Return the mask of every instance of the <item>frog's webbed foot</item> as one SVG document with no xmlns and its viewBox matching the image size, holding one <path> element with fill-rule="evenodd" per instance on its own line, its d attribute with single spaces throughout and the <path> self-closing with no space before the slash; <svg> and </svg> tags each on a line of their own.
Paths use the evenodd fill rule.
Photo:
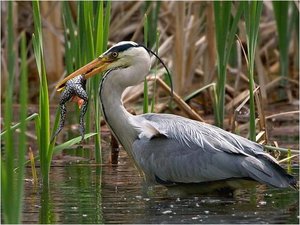
<svg viewBox="0 0 300 225">
<path fill-rule="evenodd" d="M 72 98 L 73 94 L 72 90 L 68 87 L 67 86 L 63 92 L 62 92 L 59 105 L 60 105 L 60 111 L 61 109 L 60 116 L 60 120 L 59 125 L 57 129 L 53 135 L 51 139 L 51 143 L 52 142 L 54 138 L 58 135 L 63 128 L 65 123 L 67 109 L 66 111 L 66 105 L 65 105 L 67 101 L 68 101 Z"/>
<path fill-rule="evenodd" d="M 84 139 L 85 128 L 84 121 L 84 116 L 87 110 L 88 102 L 88 96 L 85 90 L 85 88 L 86 80 L 82 80 L 81 85 L 78 85 L 74 91 L 75 91 L 76 96 L 77 96 L 84 101 L 83 102 L 81 106 L 80 112 L 79 125 L 79 130 L 82 137 L 81 141 L 85 140 Z"/>
</svg>

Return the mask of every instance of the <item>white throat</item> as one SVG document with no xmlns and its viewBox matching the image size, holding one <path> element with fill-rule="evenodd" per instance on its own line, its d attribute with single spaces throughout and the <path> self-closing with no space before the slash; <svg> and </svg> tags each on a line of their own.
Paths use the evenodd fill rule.
<svg viewBox="0 0 300 225">
<path fill-rule="evenodd" d="M 134 120 L 134 116 L 127 111 L 123 105 L 121 98 L 123 92 L 127 87 L 132 86 L 138 84 L 144 80 L 144 78 L 149 71 L 149 66 L 148 69 L 144 69 L 144 75 L 139 73 L 139 77 L 133 76 L 137 73 L 133 71 L 142 70 L 135 67 L 144 66 L 139 64 L 125 68 L 121 68 L 109 71 L 105 74 L 102 80 L 100 85 L 99 96 L 100 97 L 102 114 L 104 116 L 105 120 L 115 136 L 129 154 L 131 154 L 131 150 L 133 142 L 138 138 L 138 134 L 139 132 L 132 123 Z M 124 79 L 130 77 L 130 75 L 134 77 L 131 79 Z"/>
</svg>

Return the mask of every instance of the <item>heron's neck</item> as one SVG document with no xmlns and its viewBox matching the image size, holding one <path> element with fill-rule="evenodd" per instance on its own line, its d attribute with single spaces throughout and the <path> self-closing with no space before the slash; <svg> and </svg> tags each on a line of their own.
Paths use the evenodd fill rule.
<svg viewBox="0 0 300 225">
<path fill-rule="evenodd" d="M 126 87 L 122 87 L 118 82 L 114 81 L 114 76 L 108 75 L 104 76 L 101 82 L 100 87 L 99 93 L 100 97 L 102 113 L 107 123 L 111 129 L 113 133 L 118 140 L 123 146 L 127 152 L 131 153 L 131 147 L 133 142 L 137 136 L 137 132 L 130 123 L 130 118 L 135 117 L 128 112 L 123 105 L 121 100 L 121 96 Z"/>
</svg>

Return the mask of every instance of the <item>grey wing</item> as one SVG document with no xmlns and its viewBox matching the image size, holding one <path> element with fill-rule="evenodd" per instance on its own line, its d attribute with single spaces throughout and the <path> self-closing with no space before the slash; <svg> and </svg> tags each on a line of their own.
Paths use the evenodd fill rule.
<svg viewBox="0 0 300 225">
<path fill-rule="evenodd" d="M 208 154 L 198 150 L 199 146 L 192 145 L 188 148 L 183 144 L 174 139 L 170 139 L 165 137 L 158 137 L 150 140 L 144 139 L 135 140 L 133 147 L 134 157 L 150 180 L 163 181 L 169 183 L 195 183 L 219 180 L 235 177 L 247 177 L 247 175 L 242 176 L 238 171 L 237 165 L 236 163 L 232 164 L 229 157 L 226 157 L 228 153 L 213 152 Z"/>
<path fill-rule="evenodd" d="M 135 159 L 143 170 L 148 179 L 167 182 L 186 183 L 196 183 L 234 178 L 251 178 L 255 180 L 275 186 L 289 186 L 289 182 L 283 169 L 277 165 L 273 158 L 263 152 L 262 146 L 236 135 L 234 135 L 219 128 L 206 124 L 173 115 L 163 114 L 146 114 L 139 117 L 144 119 L 155 127 L 163 135 L 156 135 L 151 138 L 141 138 L 136 140 L 133 144 L 133 152 Z"/>
</svg>

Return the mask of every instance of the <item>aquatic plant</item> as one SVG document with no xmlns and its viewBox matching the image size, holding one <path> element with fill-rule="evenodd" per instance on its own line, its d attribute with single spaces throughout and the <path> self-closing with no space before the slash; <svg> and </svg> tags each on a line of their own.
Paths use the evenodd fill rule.
<svg viewBox="0 0 300 225">
<path fill-rule="evenodd" d="M 80 67 L 97 57 L 107 49 L 110 20 L 111 2 L 109 1 L 100 1 L 96 2 L 86 1 L 81 2 L 77 2 L 77 8 L 78 16 L 75 22 L 72 16 L 69 2 L 63 2 L 62 4 L 64 27 L 66 56 L 65 58 L 65 62 L 67 69 L 67 73 L 69 74 Z M 93 108 L 89 107 L 86 116 L 86 131 L 90 133 L 92 124 L 95 124 L 95 131 L 97 134 L 95 137 L 95 156 L 96 162 L 101 163 L 101 139 L 100 135 L 101 130 L 100 127 L 101 117 L 99 107 L 98 88 L 101 78 L 100 74 L 88 80 L 87 85 L 87 92 L 90 99 L 93 104 Z"/>
<path fill-rule="evenodd" d="M 293 29 L 296 24 L 298 14 L 298 22 L 299 20 L 299 11 L 294 4 L 289 1 L 272 1 L 274 12 L 275 19 L 277 27 L 278 39 L 279 54 L 280 64 L 280 74 L 281 78 L 287 78 L 289 74 L 289 45 L 291 37 L 293 33 Z M 281 85 L 285 88 L 287 84 L 286 79 L 281 79 Z M 280 97 L 283 98 L 285 92 L 280 88 Z M 291 16 L 289 16 L 289 8 L 291 12 Z"/>
<path fill-rule="evenodd" d="M 40 14 L 39 3 L 37 0 L 32 2 L 33 7 L 34 23 L 35 30 L 33 36 L 33 46 L 36 63 L 38 72 L 40 85 L 39 86 L 39 111 L 38 115 L 36 122 L 36 132 L 38 144 L 39 156 L 43 184 L 48 185 L 49 183 L 49 173 L 53 154 L 59 150 L 69 147 L 81 141 L 80 137 L 73 138 L 73 139 L 67 142 L 57 146 L 55 146 L 55 138 L 50 143 L 50 133 L 52 137 L 58 125 L 59 117 L 58 110 L 56 113 L 54 125 L 52 131 L 50 129 L 50 122 L 49 101 L 48 86 L 44 58 L 41 20 Z M 96 134 L 86 134 L 84 137 L 86 139 Z"/>
<path fill-rule="evenodd" d="M 32 38 L 35 57 L 39 78 L 39 115 L 36 126 L 36 132 L 38 139 L 39 153 L 40 159 L 41 171 L 43 183 L 47 184 L 49 180 L 49 174 L 50 166 L 52 158 L 54 143 L 50 144 L 50 122 L 49 103 L 48 86 L 45 67 L 43 47 L 42 32 L 42 27 L 40 14 L 39 3 L 38 1 L 33 1 L 32 4 L 33 9 L 34 27 L 34 33 Z"/>
<path fill-rule="evenodd" d="M 17 62 L 14 47 L 13 18 L 12 2 L 8 2 L 8 35 L 9 37 L 7 45 L 7 53 L 8 57 L 7 64 L 9 79 L 7 79 L 4 108 L 4 125 L 5 131 L 2 133 L 4 141 L 4 154 L 1 158 L 1 197 L 4 223 L 20 223 L 21 217 L 23 197 L 24 175 L 24 170 L 25 154 L 27 146 L 26 143 L 26 134 L 27 110 L 28 94 L 27 72 L 26 49 L 26 38 L 24 33 L 21 33 L 20 50 L 21 55 L 20 70 L 20 93 L 19 97 L 20 105 L 19 119 L 20 117 L 19 129 L 19 133 L 16 133 L 11 127 L 14 109 L 13 106 L 13 94 L 16 70 L 15 69 Z M 16 171 L 15 171 L 16 167 L 20 168 Z"/>
<path fill-rule="evenodd" d="M 228 1 L 215 1 L 214 4 L 215 32 L 217 49 L 217 80 L 216 84 L 217 100 L 214 104 L 215 116 L 215 122 L 217 126 L 222 127 L 224 122 L 225 104 L 225 86 L 226 82 L 227 66 L 231 50 L 234 40 L 237 28 L 238 22 L 243 11 L 242 8 L 242 4 L 239 4 L 235 15 L 233 20 L 231 14 L 231 8 L 232 2 Z"/>
<path fill-rule="evenodd" d="M 261 15 L 263 1 L 256 1 L 246 2 L 246 1 L 242 3 L 244 8 L 244 14 L 246 29 L 246 35 L 248 51 L 247 57 L 248 67 L 249 86 L 250 100 L 249 98 L 250 104 L 250 126 L 249 130 L 250 134 L 250 140 L 255 141 L 256 139 L 255 113 L 254 91 L 255 87 L 254 82 L 254 70 L 255 52 L 257 45 L 258 32 L 259 28 L 259 23 Z"/>
<path fill-rule="evenodd" d="M 149 111 L 148 107 L 149 105 L 148 87 L 148 85 L 147 80 L 145 77 L 144 84 L 144 89 L 143 106 L 143 113 L 148 113 Z M 148 17 L 146 13 L 144 16 L 144 42 L 146 47 L 148 47 L 148 42 L 149 30 L 149 26 Z"/>
</svg>

